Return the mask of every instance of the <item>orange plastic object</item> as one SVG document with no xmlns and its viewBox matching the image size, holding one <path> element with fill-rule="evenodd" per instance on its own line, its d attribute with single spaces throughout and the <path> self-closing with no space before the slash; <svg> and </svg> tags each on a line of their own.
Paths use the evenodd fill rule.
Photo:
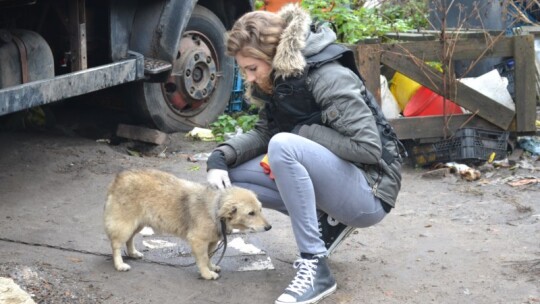
<svg viewBox="0 0 540 304">
<path fill-rule="evenodd" d="M 397 71 L 392 78 L 390 82 L 390 90 L 393 95 L 398 103 L 399 107 L 403 111 L 413 95 L 415 94 L 422 85 L 402 74 Z"/>
<path fill-rule="evenodd" d="M 454 114 L 461 114 L 463 113 L 462 109 L 458 105 L 454 103 L 449 100 L 446 100 L 446 110 L 444 114 L 444 97 L 435 93 L 426 87 L 422 86 L 411 98 L 405 107 L 402 114 L 406 117 L 417 116 L 436 116 Z"/>
<path fill-rule="evenodd" d="M 260 163 L 260 165 L 263 169 L 263 171 L 266 175 L 267 173 L 271 179 L 274 179 L 274 177 L 271 171 L 270 166 L 268 160 L 268 155 L 266 154 L 263 158 Z"/>
<path fill-rule="evenodd" d="M 283 6 L 289 3 L 301 3 L 301 0 L 264 0 L 265 4 L 262 9 L 265 10 L 272 12 L 276 12 L 280 10 Z"/>
</svg>

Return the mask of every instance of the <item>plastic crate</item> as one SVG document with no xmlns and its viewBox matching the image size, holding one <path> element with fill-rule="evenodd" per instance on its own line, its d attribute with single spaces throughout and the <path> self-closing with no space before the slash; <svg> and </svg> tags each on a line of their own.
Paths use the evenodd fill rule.
<svg viewBox="0 0 540 304">
<path fill-rule="evenodd" d="M 242 111 L 244 107 L 243 92 L 233 92 L 227 108 L 227 112 L 235 112 Z"/>
<path fill-rule="evenodd" d="M 429 165 L 433 163 L 437 162 L 437 157 L 433 143 L 416 143 L 413 145 L 408 145 L 406 146 L 409 157 L 412 163 L 412 165 L 423 166 Z"/>
<path fill-rule="evenodd" d="M 451 138 L 431 143 L 413 146 L 410 150 L 413 160 L 416 165 L 424 166 L 436 163 L 453 162 L 457 162 L 469 164 L 476 164 L 487 161 L 494 153 L 494 160 L 504 159 L 507 155 L 507 149 L 509 134 L 507 131 L 492 131 L 473 128 L 464 128 L 456 131 L 453 137 Z"/>
<path fill-rule="evenodd" d="M 244 102 L 243 98 L 244 92 L 244 83 L 239 71 L 238 67 L 235 63 L 234 72 L 234 76 L 233 87 L 229 101 L 228 106 L 226 110 L 229 113 L 242 111 L 244 108 Z"/>
<path fill-rule="evenodd" d="M 234 73 L 233 90 L 231 91 L 236 92 L 243 92 L 244 90 L 244 84 L 243 79 L 239 71 L 239 69 L 237 65 L 235 63 L 234 69 Z"/>
</svg>

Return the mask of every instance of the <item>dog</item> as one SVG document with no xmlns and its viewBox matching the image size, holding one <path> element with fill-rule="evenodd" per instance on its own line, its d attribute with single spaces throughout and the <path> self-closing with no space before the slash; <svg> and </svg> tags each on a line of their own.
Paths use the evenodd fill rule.
<svg viewBox="0 0 540 304">
<path fill-rule="evenodd" d="M 271 230 L 271 226 L 263 216 L 261 203 L 252 191 L 234 186 L 222 190 L 214 189 L 209 186 L 179 178 L 169 173 L 153 169 L 126 170 L 118 174 L 109 186 L 104 211 L 104 225 L 106 233 L 111 243 L 114 265 L 117 271 L 128 271 L 131 267 L 123 261 L 121 254 L 122 245 L 126 244 L 128 256 L 139 259 L 144 256 L 134 247 L 134 236 L 146 226 L 153 228 L 156 233 L 173 235 L 185 240 L 189 243 L 202 278 L 209 280 L 219 279 L 220 267 L 211 263 L 210 258 L 223 234 L 229 234 L 234 229 L 258 232 Z M 222 231 L 222 220 L 226 231 Z"/>
</svg>

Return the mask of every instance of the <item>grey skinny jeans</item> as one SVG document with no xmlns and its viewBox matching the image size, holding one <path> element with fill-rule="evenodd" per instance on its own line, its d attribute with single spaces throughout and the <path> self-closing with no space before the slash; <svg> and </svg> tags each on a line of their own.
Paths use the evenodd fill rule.
<svg viewBox="0 0 540 304">
<path fill-rule="evenodd" d="M 259 156 L 234 168 L 229 168 L 229 177 L 234 185 L 250 189 L 255 192 L 265 208 L 270 208 L 289 215 L 293 232 L 300 253 L 326 254 L 324 243 L 319 237 L 317 213 L 317 209 L 324 211 L 335 219 L 347 225 L 362 228 L 371 226 L 381 221 L 386 214 L 378 198 L 374 197 L 361 169 L 351 163 L 340 158 L 321 145 L 303 137 L 290 133 L 277 133 L 269 142 L 268 154 L 270 167 L 276 181 L 270 179 L 263 171 L 260 162 L 264 155 Z"/>
</svg>

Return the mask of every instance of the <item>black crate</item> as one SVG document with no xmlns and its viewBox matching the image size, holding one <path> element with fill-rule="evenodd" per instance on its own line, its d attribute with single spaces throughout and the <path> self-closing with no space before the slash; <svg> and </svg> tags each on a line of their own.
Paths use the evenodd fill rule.
<svg viewBox="0 0 540 304">
<path fill-rule="evenodd" d="M 436 163 L 455 162 L 470 164 L 478 164 L 487 161 L 494 154 L 494 160 L 504 159 L 507 155 L 507 149 L 509 132 L 503 131 L 493 131 L 474 128 L 464 128 L 456 131 L 453 137 L 443 140 L 431 143 L 418 144 L 413 146 L 408 149 L 414 164 L 420 166 L 432 165 Z"/>
<path fill-rule="evenodd" d="M 437 161 L 442 162 L 447 162 L 451 161 L 469 163 L 478 163 L 488 160 L 493 156 L 494 160 L 504 159 L 507 155 L 507 149 L 509 134 L 507 131 L 492 131 L 473 128 L 464 128 L 456 131 L 453 137 L 449 139 L 440 141 L 433 144 Z"/>
</svg>

